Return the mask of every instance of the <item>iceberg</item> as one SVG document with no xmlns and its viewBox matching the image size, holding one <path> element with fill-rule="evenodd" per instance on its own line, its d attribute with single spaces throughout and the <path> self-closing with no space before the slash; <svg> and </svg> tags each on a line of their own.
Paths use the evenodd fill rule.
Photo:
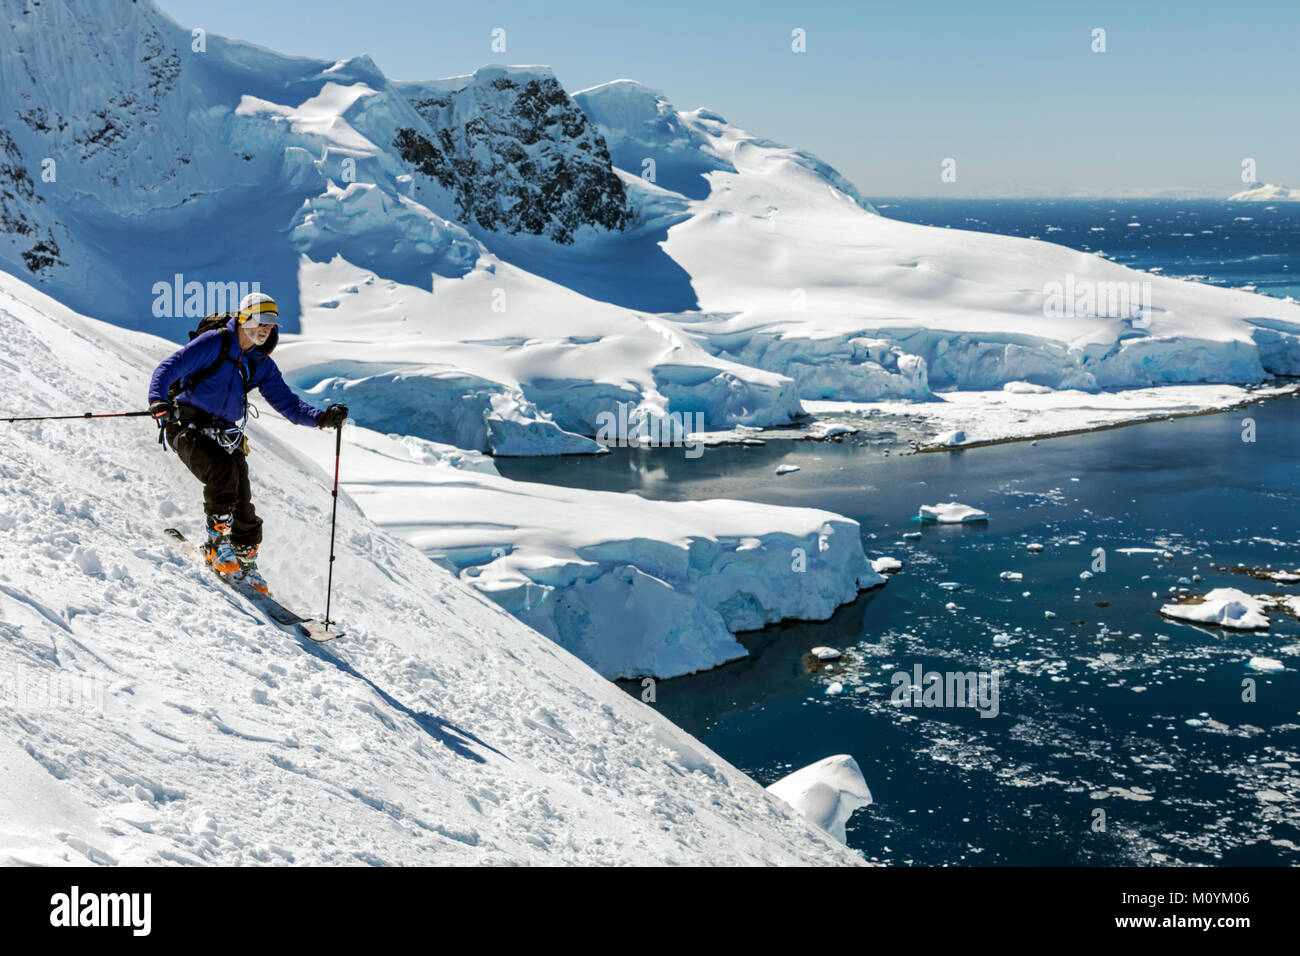
<svg viewBox="0 0 1300 956">
<path fill-rule="evenodd" d="M 1216 625 L 1227 629 L 1244 630 L 1268 630 L 1269 621 L 1265 613 L 1265 602 L 1234 588 L 1218 588 L 1208 592 L 1200 599 L 1183 603 L 1164 604 L 1160 609 L 1160 614 L 1173 619 L 1195 623 Z"/>
<path fill-rule="evenodd" d="M 930 506 L 922 505 L 919 510 L 919 517 L 922 523 L 967 523 L 987 521 L 989 517 L 986 512 L 957 502 L 949 502 Z"/>
<path fill-rule="evenodd" d="M 872 795 L 857 763 L 851 755 L 835 755 L 821 760 L 792 773 L 768 787 L 768 791 L 792 806 L 804 817 L 828 832 L 840 842 L 847 842 L 846 825 L 854 811 L 872 804 Z"/>
</svg>

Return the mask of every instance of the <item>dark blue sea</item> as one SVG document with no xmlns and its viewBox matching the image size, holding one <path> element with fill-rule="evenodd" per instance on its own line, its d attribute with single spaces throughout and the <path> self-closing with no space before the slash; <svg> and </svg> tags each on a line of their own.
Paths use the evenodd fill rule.
<svg viewBox="0 0 1300 956">
<path fill-rule="evenodd" d="M 897 865 L 1297 865 L 1300 851 L 1300 622 L 1275 612 L 1268 631 L 1241 632 L 1177 623 L 1158 613 L 1165 602 L 1220 586 L 1253 594 L 1300 594 L 1300 588 L 1222 570 L 1236 566 L 1300 569 L 1300 400 L 1286 397 L 1240 410 L 1039 441 L 991 446 L 947 454 L 883 455 L 908 436 L 886 423 L 837 444 L 771 440 L 763 447 L 714 447 L 694 461 L 677 449 L 617 449 L 605 458 L 498 459 L 499 470 L 510 477 L 674 499 L 734 498 L 829 509 L 859 520 L 868 556 L 896 556 L 905 566 L 884 588 L 865 593 L 826 622 L 787 624 L 740 636 L 751 657 L 703 674 L 658 682 L 656 708 L 765 785 L 828 754 L 851 753 L 860 765 L 876 800 L 849 823 L 848 842 L 870 860 Z M 918 222 L 1041 237 L 1108 253 L 1123 262 L 1282 295 L 1296 292 L 1298 211 L 1204 202 L 906 202 L 882 203 L 884 213 Z M 925 672 L 998 674 L 997 714 L 983 718 L 977 708 L 905 706 L 892 702 L 893 674 Z M 912 519 L 920 505 L 954 500 L 985 510 L 992 520 L 973 526 L 920 526 Z M 807 652 L 823 644 L 844 653 L 835 664 L 814 664 Z M 1273 658 L 1287 665 L 1279 674 L 1251 668 L 1251 658 Z M 1246 416 L 1255 420 L 1255 443 L 1241 441 Z M 778 478 L 774 468 L 788 462 L 801 470 Z"/>
<path fill-rule="evenodd" d="M 873 203 L 882 215 L 908 222 L 1041 239 L 1092 253 L 1104 252 L 1107 258 L 1124 265 L 1230 288 L 1255 287 L 1255 291 L 1281 298 L 1300 298 L 1300 202 L 1249 203 L 1214 200 L 993 200 L 883 199 Z"/>
</svg>

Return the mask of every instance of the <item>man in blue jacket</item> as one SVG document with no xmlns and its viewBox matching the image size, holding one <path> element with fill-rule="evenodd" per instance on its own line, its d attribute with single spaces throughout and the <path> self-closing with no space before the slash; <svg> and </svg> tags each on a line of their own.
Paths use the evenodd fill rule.
<svg viewBox="0 0 1300 956">
<path fill-rule="evenodd" d="M 295 424 L 324 428 L 341 427 L 347 415 L 347 406 L 338 403 L 322 410 L 299 400 L 286 384 L 270 354 L 278 341 L 278 310 L 271 296 L 252 292 L 241 300 L 239 311 L 222 327 L 204 331 L 160 364 L 151 378 L 148 407 L 179 457 L 203 484 L 208 537 L 204 552 L 213 568 L 266 594 L 270 591 L 255 562 L 262 537 L 262 522 L 253 509 L 243 433 L 246 417 L 248 392 L 256 387 L 274 408 Z"/>
</svg>

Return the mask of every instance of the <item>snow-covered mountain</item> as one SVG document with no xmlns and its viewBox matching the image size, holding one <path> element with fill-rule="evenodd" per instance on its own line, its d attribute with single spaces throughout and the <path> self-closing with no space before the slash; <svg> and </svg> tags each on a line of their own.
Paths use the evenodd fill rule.
<svg viewBox="0 0 1300 956">
<path fill-rule="evenodd" d="M 1018 379 L 1056 387 L 1089 389 L 1200 381 L 1245 382 L 1300 370 L 1300 308 L 1289 302 L 1139 273 L 1097 256 L 1035 240 L 921 226 L 882 218 L 845 182 L 812 157 L 753 137 L 708 110 L 675 111 L 657 91 L 622 80 L 574 95 L 604 133 L 646 218 L 661 216 L 667 225 L 661 248 L 690 276 L 694 302 L 683 301 L 668 319 L 720 356 L 792 376 L 803 399 L 931 398 L 931 387 L 994 388 Z M 641 157 L 656 158 L 657 183 L 643 181 Z"/>
<path fill-rule="evenodd" d="M 88 0 L 0 1 L 12 29 L 0 39 L 0 128 L 12 182 L 1 222 L 0 266 L 91 315 L 182 341 L 213 295 L 255 283 L 276 297 L 287 328 L 321 342 L 329 330 L 347 326 L 327 351 L 356 359 L 333 383 L 355 399 L 358 421 L 503 454 L 593 452 L 596 416 L 628 402 L 634 429 L 672 412 L 705 414 L 708 426 L 788 424 L 801 414 L 793 383 L 781 377 L 714 357 L 652 316 L 591 299 L 505 262 L 481 240 L 532 240 L 548 251 L 596 235 L 620 236 L 634 215 L 599 134 L 544 69 L 485 68 L 472 76 L 426 84 L 391 84 L 367 56 L 333 63 L 279 55 L 215 35 L 198 40 L 147 2 L 101 6 Z M 402 404 L 417 391 L 437 408 Z M 380 339 L 370 356 L 357 342 Z"/>
<path fill-rule="evenodd" d="M 1275 202 L 1280 201 L 1300 201 L 1300 189 L 1279 185 L 1263 183 L 1259 183 L 1246 189 L 1229 196 L 1228 201 L 1254 202 L 1259 201 Z"/>
<path fill-rule="evenodd" d="M 147 419 L 5 424 L 0 440 L 0 864 L 498 864 L 519 863 L 852 864 L 862 859 L 683 731 L 371 521 L 345 492 L 340 499 L 332 611 L 349 635 L 325 648 L 304 645 L 270 625 L 159 534 L 165 524 L 196 532 L 202 521 L 194 483 L 177 458 L 160 450 Z M 172 348 L 166 341 L 81 317 L 10 276 L 0 276 L 0 363 L 9 397 L 22 396 L 25 411 L 130 407 L 153 365 Z M 254 424 L 252 481 L 267 533 L 263 562 L 282 599 L 311 614 L 324 610 L 334 439 L 324 431 Z M 837 764 L 836 777 L 818 785 L 819 808 L 843 785 L 849 813 L 867 787 Z M 345 463 L 383 445 L 383 436 L 350 428 Z"/>
<path fill-rule="evenodd" d="M 996 388 L 1011 380 L 1083 389 L 1201 381 L 1250 381 L 1300 370 L 1300 307 L 1266 297 L 1155 277 L 1049 243 L 904 224 L 879 216 L 853 185 L 816 157 L 748 134 L 708 109 L 678 111 L 653 89 L 623 79 L 569 96 L 545 67 L 490 67 L 449 80 L 395 84 L 365 55 L 334 63 L 280 55 L 244 42 L 192 35 L 146 1 L 104 7 L 89 0 L 0 0 L 10 30 L 0 40 L 0 140 L 8 182 L 0 211 L 0 265 L 82 311 L 179 340 L 197 316 L 174 317 L 172 303 L 203 309 L 208 283 L 260 282 L 304 340 L 284 347 L 297 386 L 349 395 L 361 423 L 496 453 L 593 452 L 597 418 L 626 402 L 633 431 L 677 414 L 703 414 L 708 429 L 797 422 L 802 398 L 932 400 L 935 388 Z M 1088 290 L 1053 312 L 1054 288 Z"/>
</svg>

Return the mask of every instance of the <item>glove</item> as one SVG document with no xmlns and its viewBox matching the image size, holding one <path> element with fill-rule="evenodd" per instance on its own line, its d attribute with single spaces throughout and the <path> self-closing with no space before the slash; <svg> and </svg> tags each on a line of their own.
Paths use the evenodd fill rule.
<svg viewBox="0 0 1300 956">
<path fill-rule="evenodd" d="M 176 407 L 169 402 L 164 400 L 158 400 L 150 403 L 149 407 L 149 411 L 154 420 L 160 423 L 169 422 L 175 422 L 177 419 Z"/>
<path fill-rule="evenodd" d="M 323 428 L 341 428 L 347 418 L 348 410 L 346 405 L 340 403 L 329 406 L 323 414 L 319 422 L 318 427 Z"/>
</svg>

